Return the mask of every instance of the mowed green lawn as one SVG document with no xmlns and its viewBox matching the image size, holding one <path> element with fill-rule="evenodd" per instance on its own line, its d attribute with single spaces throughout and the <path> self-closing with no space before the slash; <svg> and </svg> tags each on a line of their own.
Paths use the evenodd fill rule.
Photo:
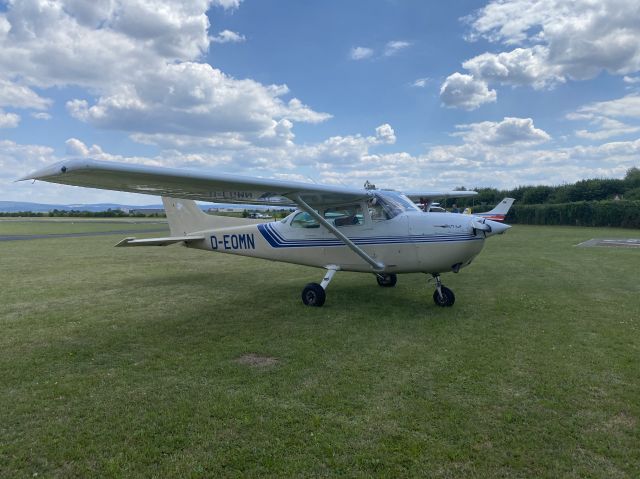
<svg viewBox="0 0 640 479">
<path fill-rule="evenodd" d="M 339 272 L 329 288 L 324 308 L 303 307 L 299 294 L 305 283 L 322 279 L 321 270 L 179 248 L 112 248 L 120 236 L 0 242 L 0 477 L 284 477 L 640 477 L 640 249 L 578 248 L 575 244 L 596 237 L 640 237 L 638 230 L 516 226 L 505 235 L 488 240 L 484 251 L 469 268 L 442 278 L 458 297 L 454 308 L 438 308 L 432 301 L 433 286 L 424 275 L 401 275 L 396 288 L 379 288 L 373 276 Z"/>
</svg>

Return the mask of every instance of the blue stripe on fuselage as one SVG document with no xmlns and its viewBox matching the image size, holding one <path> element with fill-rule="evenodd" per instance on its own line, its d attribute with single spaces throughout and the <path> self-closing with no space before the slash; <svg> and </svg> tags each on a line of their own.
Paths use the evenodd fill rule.
<svg viewBox="0 0 640 479">
<path fill-rule="evenodd" d="M 397 236 L 355 237 L 349 238 L 357 245 L 409 244 L 412 243 L 434 243 L 451 242 L 476 241 L 484 239 L 470 234 L 456 234 L 448 235 L 440 234 L 426 236 L 421 235 Z M 335 239 L 311 239 L 307 240 L 303 239 L 288 240 L 284 238 L 268 223 L 258 225 L 258 229 L 268 243 L 274 248 L 326 247 L 345 246 L 342 241 Z"/>
</svg>

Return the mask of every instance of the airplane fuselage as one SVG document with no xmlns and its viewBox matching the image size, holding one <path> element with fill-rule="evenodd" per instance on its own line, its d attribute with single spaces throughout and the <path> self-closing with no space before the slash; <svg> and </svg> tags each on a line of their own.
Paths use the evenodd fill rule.
<svg viewBox="0 0 640 479">
<path fill-rule="evenodd" d="M 373 258 L 384 265 L 384 270 L 374 272 L 396 273 L 422 272 L 429 273 L 455 271 L 469 264 L 482 249 L 487 233 L 474 228 L 473 221 L 478 219 L 471 216 L 449 213 L 429 215 L 411 211 L 402 213 L 391 219 L 377 222 L 368 215 L 363 215 L 359 224 L 341 226 L 340 231 Z M 231 227 L 198 232 L 205 240 L 191 243 L 192 247 L 218 252 L 267 259 L 323 268 L 333 264 L 346 271 L 373 272 L 372 266 L 365 262 L 327 229 L 312 225 L 307 227 L 296 227 L 294 219 L 302 212 L 296 212 L 281 221 Z"/>
</svg>

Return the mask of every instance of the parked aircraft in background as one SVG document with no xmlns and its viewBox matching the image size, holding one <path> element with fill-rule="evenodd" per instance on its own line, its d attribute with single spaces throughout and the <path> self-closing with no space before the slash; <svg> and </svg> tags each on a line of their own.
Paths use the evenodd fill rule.
<svg viewBox="0 0 640 479">
<path fill-rule="evenodd" d="M 302 292 L 302 301 L 308 306 L 323 306 L 327 287 L 337 271 L 365 272 L 375 276 L 379 285 L 385 287 L 396 286 L 397 274 L 423 272 L 435 278 L 434 302 L 439 306 L 453 306 L 455 294 L 441 283 L 440 273 L 459 271 L 470 264 L 483 247 L 486 238 L 506 231 L 510 226 L 476 216 L 446 213 L 425 215 L 413 202 L 412 198 L 421 198 L 431 204 L 435 198 L 451 196 L 470 196 L 476 192 L 451 192 L 423 191 L 406 194 L 397 191 L 376 189 L 372 184 L 363 189 L 313 184 L 145 166 L 83 159 L 60 162 L 26 176 L 22 180 L 31 179 L 63 184 L 156 195 L 161 195 L 171 232 L 169 237 L 146 239 L 125 238 L 115 246 L 163 246 L 176 243 L 192 248 L 312 266 L 324 269 L 325 273 L 321 283 L 307 283 Z M 295 205 L 299 208 L 281 221 L 265 222 L 260 220 L 208 215 L 200 210 L 193 200 L 279 206 Z"/>
<path fill-rule="evenodd" d="M 246 217 L 253 219 L 272 219 L 273 217 L 267 214 L 257 213 L 258 212 L 254 212 L 252 213 L 248 213 L 250 214 Z"/>
<path fill-rule="evenodd" d="M 487 212 L 479 213 L 473 213 L 471 208 L 466 208 L 463 213 L 484 218 L 494 221 L 498 221 L 502 222 L 505 218 L 515 199 L 511 198 L 504 198 L 496 207 L 491 210 Z"/>
<path fill-rule="evenodd" d="M 421 194 L 420 192 L 406 192 L 405 194 L 418 205 L 421 210 L 425 212 L 446 212 L 446 210 L 440 206 L 440 203 L 434 203 L 434 201 L 438 199 L 457 198 L 468 198 L 477 195 L 477 192 L 464 190 L 460 191 L 455 190 L 453 191 L 445 191 L 434 194 L 428 195 Z"/>
</svg>

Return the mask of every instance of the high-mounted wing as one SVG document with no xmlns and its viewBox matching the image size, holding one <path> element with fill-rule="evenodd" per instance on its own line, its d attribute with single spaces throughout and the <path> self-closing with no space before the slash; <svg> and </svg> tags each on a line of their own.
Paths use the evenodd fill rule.
<svg viewBox="0 0 640 479">
<path fill-rule="evenodd" d="M 60 162 L 25 176 L 18 181 L 31 179 L 62 184 L 196 200 L 212 202 L 251 204 L 264 204 L 278 206 L 293 206 L 298 204 L 293 198 L 298 197 L 313 207 L 357 201 L 367 196 L 366 190 L 362 189 L 323 185 L 204 172 L 111 162 L 88 159 L 74 159 Z"/>
<path fill-rule="evenodd" d="M 414 191 L 404 192 L 404 194 L 416 203 L 429 204 L 438 199 L 453 198 L 465 198 L 477 195 L 477 191 L 431 191 L 426 190 L 422 191 Z"/>
</svg>

